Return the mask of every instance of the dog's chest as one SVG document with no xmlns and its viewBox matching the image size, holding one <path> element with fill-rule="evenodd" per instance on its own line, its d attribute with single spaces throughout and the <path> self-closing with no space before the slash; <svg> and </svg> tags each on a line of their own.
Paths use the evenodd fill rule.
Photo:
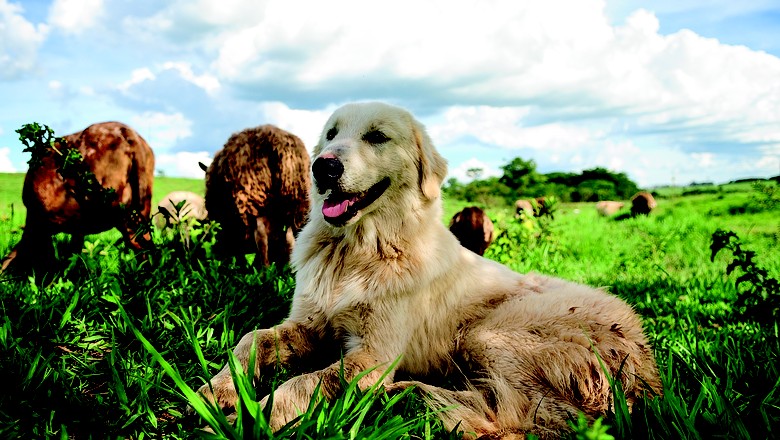
<svg viewBox="0 0 780 440">
<path fill-rule="evenodd" d="M 346 304 L 342 307 L 332 308 L 330 312 L 329 320 L 336 334 L 340 339 L 349 340 L 353 340 L 356 338 L 363 339 L 377 330 L 375 321 L 374 310 L 370 304 L 360 302 Z"/>
</svg>

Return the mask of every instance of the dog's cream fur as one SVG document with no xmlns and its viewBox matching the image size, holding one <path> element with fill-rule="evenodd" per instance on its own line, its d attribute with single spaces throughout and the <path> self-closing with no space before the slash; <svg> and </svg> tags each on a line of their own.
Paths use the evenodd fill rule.
<svg viewBox="0 0 780 440">
<path fill-rule="evenodd" d="M 660 393 L 661 387 L 656 365 L 638 317 L 625 302 L 598 289 L 540 275 L 521 275 L 463 248 L 441 222 L 440 186 L 446 174 L 446 163 L 434 148 L 422 125 L 404 110 L 381 103 L 349 104 L 337 110 L 327 122 L 312 158 L 335 157 L 345 165 L 339 181 L 341 192 L 360 193 L 386 177 L 392 181 L 385 193 L 342 226 L 333 226 L 323 218 L 323 202 L 333 192 L 314 185 L 309 222 L 300 233 L 292 260 L 296 275 L 296 288 L 289 317 L 279 326 L 246 334 L 234 351 L 246 369 L 253 340 L 257 348 L 256 376 L 269 371 L 277 361 L 300 367 L 314 361 L 331 362 L 325 368 L 293 378 L 279 386 L 273 397 L 272 425 L 278 428 L 306 409 L 318 383 L 327 398 L 339 393 L 341 368 L 349 381 L 368 368 L 377 367 L 359 383 L 366 388 L 385 374 L 385 387 L 391 392 L 414 385 L 434 407 L 455 406 L 440 415 L 449 429 L 457 425 L 469 434 L 509 439 L 531 431 L 543 437 L 558 437 L 580 410 L 593 417 L 608 411 L 612 398 L 607 374 L 600 364 L 599 357 L 611 376 L 621 380 L 629 406 L 646 392 Z M 237 398 L 227 366 L 212 379 L 213 395 L 207 384 L 199 392 L 223 406 L 233 406 Z M 388 140 L 371 144 L 365 133 L 379 130 Z M 453 389 L 437 386 L 446 376 Z M 394 381 L 397 375 L 418 380 Z M 399 358 L 394 370 L 387 370 Z"/>
</svg>

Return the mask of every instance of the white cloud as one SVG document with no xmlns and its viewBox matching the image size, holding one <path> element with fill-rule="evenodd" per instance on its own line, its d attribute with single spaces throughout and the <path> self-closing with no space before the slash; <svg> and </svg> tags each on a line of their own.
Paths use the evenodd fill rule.
<svg viewBox="0 0 780 440">
<path fill-rule="evenodd" d="M 199 167 L 199 162 L 207 166 L 212 162 L 212 154 L 204 151 L 200 152 L 181 152 L 170 154 L 166 153 L 162 154 L 157 154 L 155 158 L 156 165 L 155 166 L 157 170 L 162 170 L 168 176 L 172 176 L 196 178 L 204 178 L 205 172 Z"/>
<path fill-rule="evenodd" d="M 104 14 L 104 7 L 103 0 L 54 0 L 49 11 L 49 22 L 52 27 L 62 30 L 65 34 L 80 34 L 97 25 L 100 19 Z"/>
<path fill-rule="evenodd" d="M 603 135 L 590 129 L 570 124 L 558 123 L 547 123 L 530 127 L 526 119 L 531 115 L 531 107 L 508 107 L 500 108 L 485 106 L 466 107 L 457 106 L 448 108 L 444 113 L 444 123 L 430 125 L 428 132 L 439 142 L 447 142 L 463 137 L 472 137 L 484 143 L 510 149 L 526 148 L 546 151 L 549 155 L 573 151 Z"/>
<path fill-rule="evenodd" d="M 10 148 L 6 147 L 2 147 L 0 150 L 0 172 L 8 173 L 13 172 L 17 172 L 17 170 L 14 166 L 10 158 Z"/>
<path fill-rule="evenodd" d="M 169 61 L 153 68 L 147 67 L 137 68 L 132 71 L 129 79 L 119 84 L 115 87 L 125 94 L 129 94 L 131 88 L 145 82 L 151 82 L 156 80 L 162 74 L 167 71 L 174 71 L 181 79 L 194 85 L 202 89 L 210 95 L 214 95 L 222 87 L 217 77 L 209 73 L 195 74 L 190 63 L 186 62 L 180 62 Z"/>
<path fill-rule="evenodd" d="M 142 83 L 146 81 L 153 81 L 156 77 L 154 73 L 147 67 L 134 69 L 131 73 L 131 78 L 121 83 L 116 87 L 123 92 L 128 92 L 129 89 L 135 85 Z"/>
<path fill-rule="evenodd" d="M 711 153 L 692 153 L 691 157 L 696 165 L 703 168 L 710 168 L 714 166 L 715 160 L 715 156 Z"/>
<path fill-rule="evenodd" d="M 292 109 L 280 102 L 268 102 L 262 104 L 261 107 L 265 117 L 266 122 L 277 126 L 294 134 L 302 140 L 310 152 L 316 144 L 319 138 L 322 129 L 328 118 L 336 107 L 330 106 L 322 110 L 316 111 L 312 111 L 296 109 Z"/>
<path fill-rule="evenodd" d="M 0 0 L 0 79 L 13 79 L 34 69 L 36 65 L 38 49 L 44 41 L 48 33 L 48 27 L 43 24 L 35 25 L 25 19 L 22 14 L 23 10 L 21 6 L 14 3 L 10 3 L 6 0 Z"/>
<path fill-rule="evenodd" d="M 490 177 L 497 177 L 502 175 L 502 171 L 495 167 L 479 159 L 473 157 L 466 160 L 449 170 L 448 176 L 453 177 L 462 182 L 467 182 L 473 180 L 468 174 L 468 170 L 473 169 L 481 169 L 482 171 L 478 178 L 483 179 Z"/>
<path fill-rule="evenodd" d="M 780 175 L 780 151 L 776 155 L 769 155 L 763 156 L 758 159 L 755 164 L 755 170 L 757 175 L 761 175 L 776 176 Z"/>
<path fill-rule="evenodd" d="M 601 0 L 555 0 L 547 2 L 496 0 L 485 3 L 401 0 L 382 10 L 358 0 L 310 3 L 304 8 L 284 0 L 249 1 L 234 0 L 235 8 L 225 8 L 218 0 L 180 1 L 148 19 L 147 24 L 166 22 L 165 34 L 179 35 L 194 27 L 189 36 L 207 47 L 206 54 L 216 54 L 212 67 L 221 84 L 237 85 L 255 99 L 281 100 L 280 95 L 303 101 L 312 109 L 338 100 L 376 98 L 422 101 L 427 106 L 466 102 L 496 107 L 535 108 L 537 117 L 533 124 L 511 130 L 483 131 L 484 141 L 510 148 L 538 145 L 542 148 L 568 149 L 599 134 L 565 122 L 573 118 L 627 118 L 628 128 L 640 134 L 657 129 L 682 134 L 668 139 L 680 148 L 699 148 L 708 141 L 700 133 L 708 131 L 734 145 L 778 141 L 780 132 L 780 58 L 743 47 L 726 45 L 686 30 L 662 36 L 657 15 L 642 8 L 628 15 L 624 23 L 610 23 Z"/>
<path fill-rule="evenodd" d="M 168 114 L 159 112 L 144 112 L 144 113 L 130 117 L 131 124 L 146 140 L 155 152 L 168 150 L 176 145 L 177 141 L 190 137 L 192 134 L 192 122 L 186 118 L 183 114 L 179 113 Z"/>
<path fill-rule="evenodd" d="M 197 75 L 194 73 L 190 64 L 185 62 L 165 62 L 162 69 L 177 71 L 183 79 L 196 85 L 206 91 L 207 93 L 212 94 L 219 90 L 220 86 L 219 80 L 215 76 L 208 73 Z"/>
</svg>

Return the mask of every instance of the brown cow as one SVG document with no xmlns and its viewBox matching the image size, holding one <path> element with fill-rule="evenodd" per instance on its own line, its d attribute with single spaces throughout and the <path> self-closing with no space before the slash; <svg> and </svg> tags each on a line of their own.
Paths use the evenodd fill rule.
<svg viewBox="0 0 780 440">
<path fill-rule="evenodd" d="M 515 203 L 516 212 L 515 217 L 519 218 L 524 211 L 527 215 L 532 215 L 536 217 L 548 216 L 552 219 L 554 219 L 554 210 L 552 207 L 554 203 L 551 203 L 546 197 L 537 197 L 534 199 L 527 200 L 523 199 L 517 200 Z"/>
<path fill-rule="evenodd" d="M 554 208 L 555 202 L 551 199 L 555 199 L 553 198 L 547 199 L 549 198 L 541 196 L 534 199 L 536 205 L 535 214 L 537 217 L 548 216 L 550 219 L 554 219 Z"/>
<path fill-rule="evenodd" d="M 477 207 L 467 207 L 453 216 L 450 223 L 449 229 L 460 242 L 462 246 L 474 252 L 479 255 L 483 255 L 487 247 L 493 242 L 494 227 L 492 222 L 485 212 L 481 209 Z"/>
<path fill-rule="evenodd" d="M 149 232 L 137 234 L 137 230 L 144 221 L 148 222 L 150 216 L 154 166 L 154 156 L 152 150 L 144 139 L 130 127 L 118 122 L 105 122 L 91 125 L 83 131 L 65 136 L 67 148 L 76 148 L 81 154 L 85 164 L 103 187 L 114 189 L 117 193 L 109 204 L 85 194 L 84 188 L 78 188 L 75 179 L 65 179 L 60 175 L 52 152 L 43 156 L 41 164 L 29 170 L 25 178 L 22 197 L 27 210 L 26 224 L 20 241 L 3 262 L 0 271 L 4 270 L 13 262 L 21 268 L 33 267 L 48 268 L 54 261 L 54 251 L 51 238 L 54 234 L 62 232 L 71 234 L 71 246 L 74 251 L 82 250 L 84 235 L 98 233 L 117 227 L 130 247 L 139 250 L 152 244 Z"/>
<path fill-rule="evenodd" d="M 529 200 L 521 199 L 516 201 L 515 205 L 516 211 L 516 217 L 520 217 L 523 212 L 528 216 L 534 215 L 534 208 L 532 204 Z"/>
<path fill-rule="evenodd" d="M 255 266 L 265 266 L 271 263 L 287 264 L 294 241 L 294 236 L 304 225 L 309 207 L 308 195 L 310 186 L 309 166 L 310 162 L 308 153 L 303 143 L 297 136 L 271 125 L 263 125 L 233 134 L 222 149 L 216 155 L 206 173 L 206 207 L 210 219 L 219 222 L 221 226 L 217 239 L 216 251 L 226 255 L 242 255 L 256 252 Z"/>
<path fill-rule="evenodd" d="M 631 200 L 632 205 L 631 208 L 631 216 L 643 215 L 647 215 L 658 205 L 651 193 L 642 191 L 634 195 Z"/>
<path fill-rule="evenodd" d="M 608 217 L 615 215 L 619 211 L 625 206 L 625 203 L 616 201 L 598 201 L 595 206 L 597 211 L 601 216 Z"/>
</svg>

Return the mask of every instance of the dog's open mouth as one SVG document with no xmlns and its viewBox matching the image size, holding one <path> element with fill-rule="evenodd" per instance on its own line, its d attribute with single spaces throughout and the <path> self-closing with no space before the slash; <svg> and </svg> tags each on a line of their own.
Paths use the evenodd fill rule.
<svg viewBox="0 0 780 440">
<path fill-rule="evenodd" d="M 387 189 L 391 183 L 390 179 L 386 177 L 375 184 L 367 190 L 360 193 L 344 193 L 333 190 L 327 199 L 323 202 L 322 212 L 326 221 L 337 226 L 341 226 L 345 224 L 352 218 L 357 215 L 360 210 L 370 205 L 380 197 Z"/>
</svg>

